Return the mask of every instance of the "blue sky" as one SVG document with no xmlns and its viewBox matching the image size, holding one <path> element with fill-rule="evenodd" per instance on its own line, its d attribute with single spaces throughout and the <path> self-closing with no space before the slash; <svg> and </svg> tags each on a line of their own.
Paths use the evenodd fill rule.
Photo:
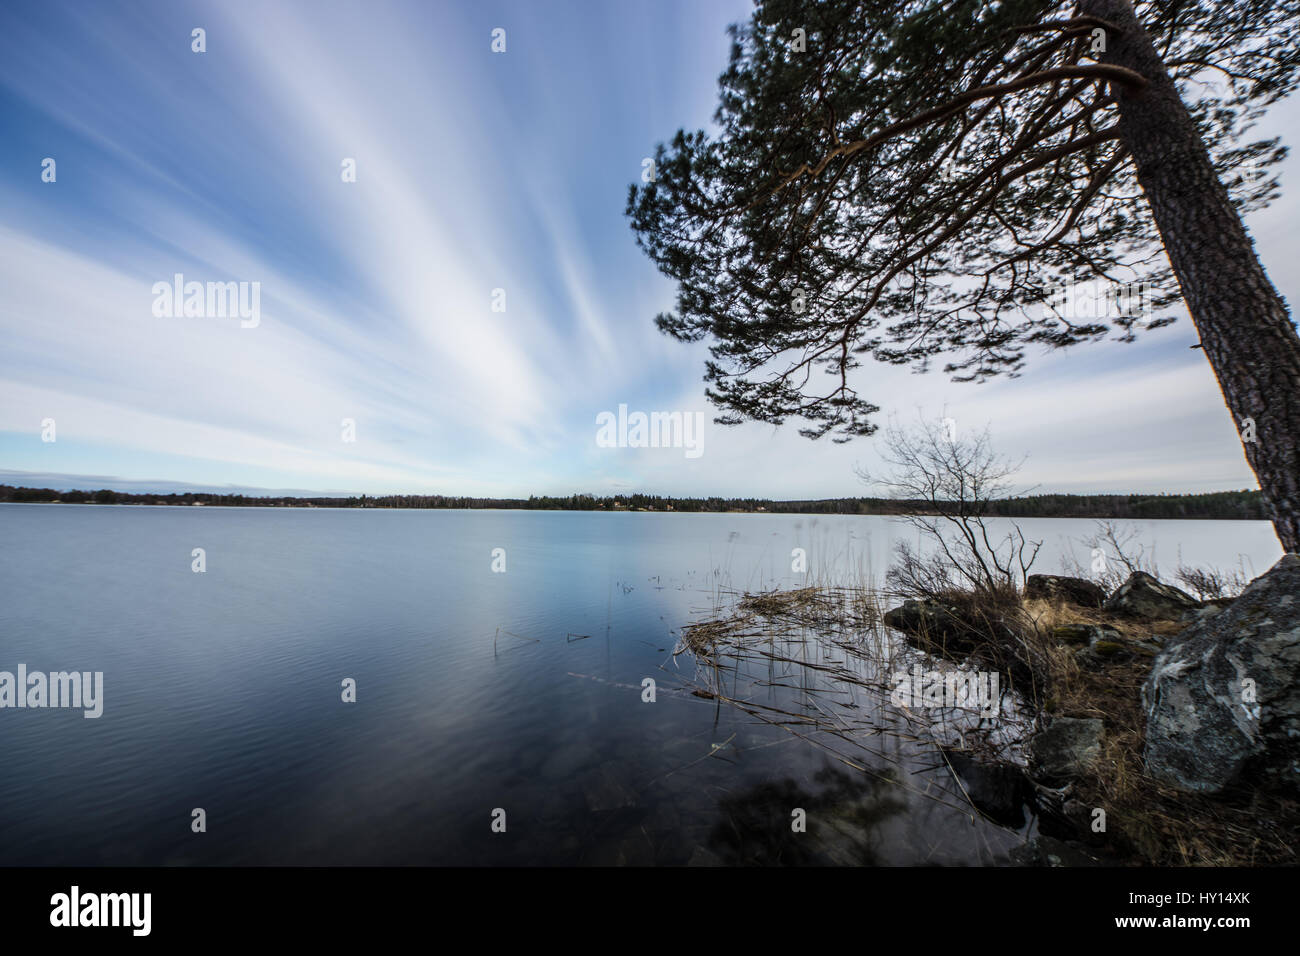
<svg viewBox="0 0 1300 956">
<path fill-rule="evenodd" d="M 729 46 L 724 26 L 749 15 L 746 2 L 576 3 L 8 3 L 0 17 L 0 483 L 161 489 L 177 485 L 339 492 L 510 495 L 582 491 L 813 497 L 864 493 L 853 466 L 875 467 L 879 446 L 870 439 L 839 446 L 762 425 L 706 429 L 699 458 L 671 448 L 599 448 L 595 416 L 618 408 L 713 413 L 702 395 L 703 346 L 678 345 L 655 331 L 652 316 L 672 306 L 673 287 L 636 248 L 623 213 L 628 184 L 640 177 L 641 160 L 680 126 L 708 128 Z M 975 386 L 889 367 L 870 370 L 867 394 L 888 416 L 947 415 L 964 427 L 990 425 L 1000 449 L 1026 459 L 1024 482 L 1057 491 L 1200 491 L 1255 486 L 1213 378 L 1186 320 L 1133 346 L 1109 344 L 1039 357 L 1021 379 Z M 262 314 L 255 329 L 223 317 L 155 317 L 152 287 L 179 272 L 188 280 L 259 282 Z M 1290 302 L 1297 297 L 1293 158 L 1282 169 L 1284 199 L 1249 222 L 1266 265 Z M 1278 107 L 1260 135 L 1295 128 L 1296 106 Z M 506 53 L 491 52 L 491 30 L 506 29 Z M 57 181 L 41 182 L 43 158 L 56 159 Z M 206 53 L 191 52 L 193 28 L 206 30 Z M 357 182 L 341 181 L 343 159 L 356 159 Z M 43 420 L 55 420 L 57 441 L 41 441 Z M 342 419 L 355 421 L 356 442 L 342 441 Z M 505 312 L 491 310 L 493 289 L 505 289 Z"/>
</svg>

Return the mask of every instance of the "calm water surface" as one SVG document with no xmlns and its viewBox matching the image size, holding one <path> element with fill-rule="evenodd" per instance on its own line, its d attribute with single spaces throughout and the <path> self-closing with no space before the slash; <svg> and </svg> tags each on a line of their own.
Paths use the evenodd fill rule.
<svg viewBox="0 0 1300 956">
<path fill-rule="evenodd" d="M 912 536 L 902 523 L 881 517 L 0 505 L 0 669 L 103 671 L 104 716 L 85 720 L 79 710 L 0 710 L 0 864 L 682 864 L 695 862 L 962 864 L 1000 862 L 1034 827 L 1001 828 L 960 810 L 947 775 L 910 752 L 863 775 L 783 730 L 687 693 L 694 662 L 671 654 L 682 625 L 717 608 L 729 591 L 864 581 L 884 572 L 893 540 Z M 1139 525 L 1163 565 L 1209 563 L 1262 573 L 1282 552 L 1263 522 L 1150 522 Z M 1093 529 L 1092 521 L 1022 521 L 1026 533 L 1045 542 L 1038 569 L 1058 572 L 1060 555 Z M 791 806 L 808 809 L 808 834 L 790 834 Z M 789 572 L 795 546 L 808 552 L 809 576 Z M 207 833 L 191 833 L 192 809 L 206 810 Z M 191 572 L 191 550 L 206 550 L 206 573 Z M 343 679 L 357 681 L 357 703 L 341 701 Z M 659 684 L 655 703 L 641 701 L 646 676 Z M 506 811 L 506 833 L 490 829 L 496 808 Z M 491 570 L 496 547 L 505 550 L 505 573 Z"/>
</svg>

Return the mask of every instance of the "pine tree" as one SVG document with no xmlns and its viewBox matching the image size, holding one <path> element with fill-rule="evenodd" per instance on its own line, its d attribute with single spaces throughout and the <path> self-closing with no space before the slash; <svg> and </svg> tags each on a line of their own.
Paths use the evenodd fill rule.
<svg viewBox="0 0 1300 956">
<path fill-rule="evenodd" d="M 960 0 L 763 0 L 750 23 L 734 27 L 731 63 L 722 76 L 717 138 L 683 130 L 656 151 L 654 177 L 630 190 L 627 210 L 639 245 L 678 286 L 676 311 L 656 318 L 660 330 L 680 340 L 711 342 L 704 377 L 721 422 L 803 420 L 802 434 L 842 441 L 874 433 L 877 407 L 860 394 L 865 359 L 926 369 L 936 360 L 958 381 L 1017 374 L 1031 346 L 1065 347 L 1113 336 L 1126 341 L 1173 321 L 1176 303 L 1186 304 L 1286 550 L 1300 551 L 1300 341 L 1289 312 L 1258 260 L 1240 216 L 1277 198 L 1277 180 L 1268 170 L 1287 153 L 1276 140 L 1245 141 L 1250 124 L 1297 84 L 1300 0 L 1080 0 L 1076 3 Z M 1093 310 L 1062 290 L 1117 291 Z"/>
</svg>

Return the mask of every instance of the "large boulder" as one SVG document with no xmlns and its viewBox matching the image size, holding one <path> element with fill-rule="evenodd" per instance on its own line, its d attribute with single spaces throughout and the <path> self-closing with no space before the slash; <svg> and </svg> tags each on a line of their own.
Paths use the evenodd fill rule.
<svg viewBox="0 0 1300 956">
<path fill-rule="evenodd" d="M 1207 619 L 1219 613 L 1235 601 L 1235 597 L 1226 597 L 1222 598 L 1212 598 L 1198 602 L 1198 607 L 1184 614 L 1183 621 L 1194 622 Z"/>
<path fill-rule="evenodd" d="M 1025 598 L 1051 600 L 1062 599 L 1082 607 L 1101 608 L 1106 598 L 1104 590 L 1097 584 L 1082 578 L 1041 574 L 1034 574 L 1027 578 L 1025 588 Z"/>
<path fill-rule="evenodd" d="M 1147 715 L 1145 759 L 1149 774 L 1181 790 L 1214 793 L 1240 782 L 1265 782 L 1300 791 L 1300 556 L 1289 554 L 1256 580 L 1226 610 L 1187 627 L 1158 655 L 1142 696 Z"/>
<path fill-rule="evenodd" d="M 1175 587 L 1161 582 L 1149 574 L 1137 570 L 1126 580 L 1105 603 L 1105 609 L 1114 614 L 1140 618 L 1178 621 L 1197 611 L 1202 605 L 1194 597 Z"/>
</svg>

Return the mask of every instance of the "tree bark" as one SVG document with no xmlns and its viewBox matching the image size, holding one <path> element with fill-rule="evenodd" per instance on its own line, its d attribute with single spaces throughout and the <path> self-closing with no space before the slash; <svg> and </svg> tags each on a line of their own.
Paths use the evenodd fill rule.
<svg viewBox="0 0 1300 956">
<path fill-rule="evenodd" d="M 1130 0 L 1080 0 L 1079 12 L 1108 20 L 1120 29 L 1108 33 L 1100 61 L 1138 71 L 1149 83 L 1140 90 L 1111 85 L 1117 100 L 1121 138 L 1135 161 L 1137 174 L 1193 322 L 1238 431 L 1246 457 L 1257 478 L 1278 538 L 1286 552 L 1300 552 L 1300 456 L 1296 453 L 1300 419 L 1300 340 L 1284 303 L 1259 262 L 1253 244 L 1214 169 L 1208 151 L 1150 37 L 1136 17 Z"/>
</svg>

